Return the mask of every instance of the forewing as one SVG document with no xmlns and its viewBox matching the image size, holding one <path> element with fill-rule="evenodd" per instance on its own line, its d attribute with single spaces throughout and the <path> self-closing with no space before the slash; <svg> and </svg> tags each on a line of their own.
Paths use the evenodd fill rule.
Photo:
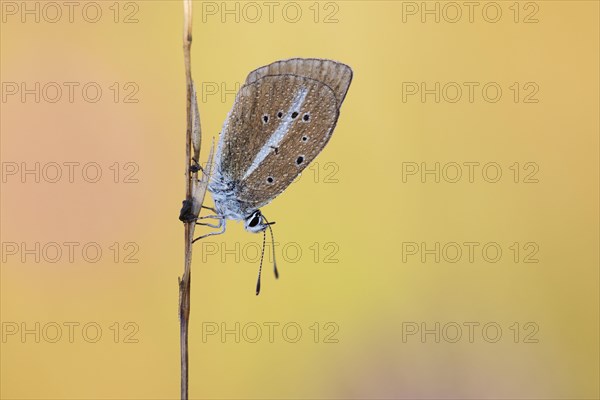
<svg viewBox="0 0 600 400">
<path fill-rule="evenodd" d="M 289 84 L 294 77 L 281 78 L 275 79 L 268 79 L 244 85 L 237 94 L 235 102 L 231 110 L 221 133 L 221 142 L 218 157 L 218 166 L 223 174 L 230 180 L 236 184 L 243 179 L 244 174 L 249 168 L 258 153 L 278 127 L 276 113 L 280 110 L 285 110 L 289 109 L 294 98 L 294 87 Z"/>
<path fill-rule="evenodd" d="M 244 174 L 237 187 L 237 197 L 247 205 L 258 208 L 268 203 L 285 189 L 310 163 L 323 149 L 331 137 L 339 115 L 339 106 L 334 91 L 326 84 L 306 77 L 290 75 L 266 76 L 247 86 L 264 85 L 274 87 L 278 97 L 293 98 L 291 102 L 286 102 L 287 106 L 273 103 L 262 110 L 255 110 L 260 115 L 267 113 L 270 117 L 269 122 L 277 127 L 268 131 L 280 134 L 280 142 L 274 141 L 272 137 L 266 141 L 262 149 L 253 148 L 252 154 L 258 154 L 268 148 L 268 153 L 264 158 L 256 157 Z M 271 147 L 266 145 L 277 143 Z"/>
<path fill-rule="evenodd" d="M 342 63 L 331 60 L 311 58 L 295 58 L 278 61 L 250 72 L 246 80 L 246 84 L 250 84 L 268 75 L 285 75 L 289 74 L 308 78 L 319 81 L 331 88 L 334 93 L 339 106 L 343 101 L 347 92 L 352 79 L 352 71 L 350 67 Z"/>
</svg>

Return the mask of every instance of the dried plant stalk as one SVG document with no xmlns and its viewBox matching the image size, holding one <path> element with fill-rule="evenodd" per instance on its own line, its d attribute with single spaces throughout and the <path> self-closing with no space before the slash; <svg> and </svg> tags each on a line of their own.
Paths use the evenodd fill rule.
<svg viewBox="0 0 600 400">
<path fill-rule="evenodd" d="M 200 118 L 198 108 L 195 87 L 192 79 L 190 58 L 192 37 L 192 0 L 183 0 L 184 14 L 183 46 L 186 77 L 186 160 L 185 164 L 186 200 L 189 206 L 189 210 L 184 221 L 185 233 L 184 239 L 185 245 L 184 275 L 179 279 L 179 309 L 180 331 L 181 381 L 181 400 L 188 400 L 188 336 L 190 305 L 192 246 L 195 228 L 195 221 L 200 212 L 206 192 L 211 171 L 214 148 L 214 141 L 212 144 L 208 159 L 207 166 L 204 171 L 191 168 L 197 161 L 200 153 L 201 139 Z"/>
</svg>

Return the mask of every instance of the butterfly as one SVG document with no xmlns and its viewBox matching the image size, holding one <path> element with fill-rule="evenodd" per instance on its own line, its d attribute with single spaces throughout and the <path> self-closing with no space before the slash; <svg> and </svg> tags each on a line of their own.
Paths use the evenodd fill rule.
<svg viewBox="0 0 600 400">
<path fill-rule="evenodd" d="M 224 233 L 227 220 L 244 221 L 245 229 L 254 233 L 263 232 L 263 251 L 257 284 L 256 295 L 260 293 L 260 279 L 267 227 L 273 237 L 271 225 L 275 222 L 269 222 L 260 210 L 286 189 L 323 149 L 330 140 L 338 119 L 341 107 L 353 77 L 353 71 L 348 65 L 327 59 L 309 59 L 295 58 L 275 62 L 251 71 L 236 96 L 235 102 L 225 121 L 221 131 L 208 190 L 212 195 L 215 207 L 210 209 L 216 214 L 202 217 L 218 219 L 218 224 L 199 223 L 220 229 L 197 239 Z M 278 274 L 275 262 L 274 269 L 277 278 Z"/>
</svg>

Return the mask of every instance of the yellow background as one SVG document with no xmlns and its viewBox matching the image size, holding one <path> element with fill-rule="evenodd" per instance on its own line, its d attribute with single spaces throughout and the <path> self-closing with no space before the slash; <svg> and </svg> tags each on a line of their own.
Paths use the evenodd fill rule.
<svg viewBox="0 0 600 400">
<path fill-rule="evenodd" d="M 260 18 L 242 2 L 233 14 L 223 14 L 223 2 L 194 3 L 193 76 L 201 89 L 223 84 L 230 90 L 256 67 L 288 57 L 323 57 L 352 65 L 354 77 L 333 138 L 317 160 L 319 176 L 311 169 L 263 211 L 275 224 L 281 278 L 276 282 L 266 262 L 261 296 L 253 295 L 258 262 L 253 256 L 263 237 L 245 232 L 241 224 L 229 223 L 227 234 L 208 241 L 221 250 L 217 255 L 202 254 L 202 244 L 194 252 L 190 341 L 190 397 L 199 399 L 402 398 L 595 398 L 599 397 L 598 294 L 598 133 L 599 7 L 597 1 L 543 1 L 519 5 L 519 23 L 514 22 L 513 2 L 497 2 L 503 13 L 498 23 L 487 22 L 480 13 L 487 2 L 478 3 L 472 23 L 465 12 L 457 23 L 402 13 L 410 4 L 391 1 L 296 2 L 302 17 L 292 24 L 293 10 L 282 16 L 283 3 L 277 3 L 271 23 L 262 1 Z M 72 104 L 64 96 L 55 103 L 11 96 L 1 103 L 1 154 L 3 166 L 73 162 L 101 164 L 103 176 L 99 183 L 88 183 L 76 174 L 74 183 L 6 177 L 1 194 L 2 243 L 46 244 L 53 242 L 99 243 L 104 253 L 99 263 L 86 262 L 78 252 L 71 264 L 65 254 L 56 264 L 5 253 L 1 269 L 1 317 L 3 328 L 63 325 L 63 336 L 55 343 L 30 335 L 5 335 L 1 345 L 1 398 L 11 399 L 171 399 L 179 396 L 179 343 L 177 278 L 183 270 L 183 227 L 177 218 L 184 192 L 185 86 L 181 46 L 182 8 L 180 1 L 140 1 L 118 4 L 120 22 L 114 23 L 113 1 L 99 3 L 104 14 L 98 23 L 86 22 L 76 10 L 73 23 L 39 21 L 4 14 L 1 29 L 1 81 L 18 83 L 97 82 L 104 91 L 98 103 L 85 102 L 78 91 Z M 464 97 L 456 103 L 412 96 L 403 101 L 403 82 L 450 83 L 497 82 L 504 91 L 498 103 L 486 102 L 478 90 L 472 104 Z M 464 175 L 458 183 L 401 176 L 404 163 L 499 163 L 503 174 L 499 183 L 487 183 L 479 172 L 471 184 Z M 455 263 L 402 254 L 404 242 L 434 243 L 497 242 L 504 252 L 498 263 L 486 262 L 478 251 L 472 264 L 465 254 Z M 235 95 L 206 94 L 200 101 L 205 157 L 211 137 L 216 137 Z M 463 336 L 455 343 L 430 336 L 405 336 L 407 323 L 463 327 Z M 232 328 L 261 325 L 264 333 L 257 343 L 233 335 L 201 337 L 207 322 Z M 513 262 L 511 243 L 537 243 L 539 263 Z M 537 183 L 513 182 L 511 164 L 537 163 Z M 512 83 L 537 83 L 536 103 L 513 102 Z M 137 103 L 113 102 L 112 83 L 138 85 Z M 116 263 L 110 245 L 138 244 L 137 263 L 122 262 L 127 251 L 122 248 Z M 94 322 L 103 329 L 97 344 L 85 341 L 80 327 Z M 287 322 L 303 328 L 299 342 L 288 343 L 280 331 Z M 490 322 L 503 328 L 497 343 L 486 342 L 480 328 Z M 138 183 L 123 183 L 124 163 L 136 163 Z M 137 343 L 124 343 L 125 323 L 135 323 Z M 523 343 L 528 321 L 537 325 L 536 343 Z M 280 252 L 285 244 L 302 249 L 298 262 Z M 468 339 L 467 322 L 480 323 L 472 343 Z M 70 344 L 65 323 L 80 323 Z M 137 7 L 137 22 L 126 24 L 122 19 Z M 280 323 L 270 344 L 267 322 Z M 317 344 L 310 327 L 317 321 L 322 331 Z M 537 4 L 536 23 L 522 22 Z M 114 183 L 111 165 L 120 164 L 119 183 Z M 323 343 L 334 325 L 336 343 Z M 520 323 L 518 344 L 509 328 Z M 115 321 L 120 324 L 117 344 L 113 338 Z M 336 263 L 324 262 L 334 248 Z M 334 169 L 336 183 L 324 179 Z"/>
</svg>

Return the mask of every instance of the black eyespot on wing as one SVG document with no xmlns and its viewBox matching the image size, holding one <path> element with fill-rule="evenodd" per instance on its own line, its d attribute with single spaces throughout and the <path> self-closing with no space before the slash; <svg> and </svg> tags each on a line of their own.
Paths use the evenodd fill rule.
<svg viewBox="0 0 600 400">
<path fill-rule="evenodd" d="M 295 119 L 298 115 L 300 113 L 296 112 L 293 112 L 291 115 L 292 119 Z"/>
<path fill-rule="evenodd" d="M 268 182 L 266 183 L 272 184 L 274 182 L 274 178 L 270 176 L 268 177 L 267 177 L 266 181 Z"/>
<path fill-rule="evenodd" d="M 308 137 L 307 136 L 303 136 L 302 139 L 303 143 L 304 142 L 308 141 Z"/>
<path fill-rule="evenodd" d="M 299 156 L 296 160 L 296 164 L 299 165 L 303 163 L 304 159 L 304 157 L 303 156 Z"/>
<path fill-rule="evenodd" d="M 310 116 L 309 113 L 307 113 L 303 115 L 303 121 L 308 122 L 310 120 Z"/>
<path fill-rule="evenodd" d="M 282 118 L 283 114 L 282 110 L 281 112 L 280 110 L 277 114 L 278 119 L 279 118 Z"/>
<path fill-rule="evenodd" d="M 267 123 L 269 119 L 269 116 L 267 115 L 263 115 L 263 116 L 262 118 L 264 123 Z"/>
</svg>

